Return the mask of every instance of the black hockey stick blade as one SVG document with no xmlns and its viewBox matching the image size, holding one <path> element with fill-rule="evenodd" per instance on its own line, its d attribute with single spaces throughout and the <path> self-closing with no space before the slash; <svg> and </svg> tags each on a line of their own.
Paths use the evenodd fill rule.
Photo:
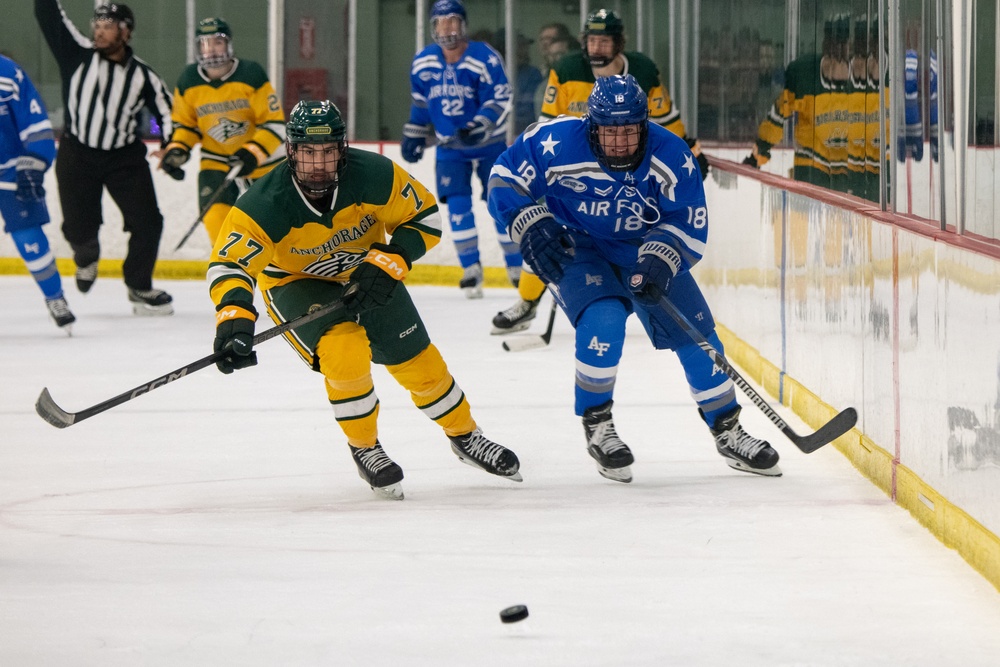
<svg viewBox="0 0 1000 667">
<path fill-rule="evenodd" d="M 663 295 L 659 302 L 661 307 L 712 360 L 723 371 L 782 432 L 794 444 L 804 453 L 810 453 L 833 441 L 853 428 L 857 420 L 856 410 L 850 407 L 841 412 L 815 432 L 805 436 L 798 435 L 780 416 L 753 388 L 705 338 L 684 315 Z"/>
<path fill-rule="evenodd" d="M 240 167 L 234 166 L 228 172 L 223 182 L 213 193 L 200 212 L 197 218 L 192 224 L 174 249 L 175 252 L 181 248 L 189 239 L 198 227 L 209 210 L 221 196 L 227 187 L 236 179 Z"/>
<path fill-rule="evenodd" d="M 112 398 L 75 413 L 66 411 L 56 404 L 47 388 L 43 388 L 35 406 L 36 411 L 41 418 L 57 428 L 65 428 L 119 405 L 216 363 L 226 352 L 220 351 L 197 360 Z M 254 336 L 253 345 L 257 345 L 317 319 L 340 310 L 344 307 L 344 298 L 357 291 L 357 286 L 351 286 L 345 292 L 342 298 Z"/>
<path fill-rule="evenodd" d="M 553 330 L 556 313 L 558 307 L 554 298 L 553 298 L 546 330 L 542 335 L 532 335 L 515 337 L 503 342 L 502 346 L 505 351 L 512 352 L 518 352 L 546 347 L 550 343 Z"/>
</svg>

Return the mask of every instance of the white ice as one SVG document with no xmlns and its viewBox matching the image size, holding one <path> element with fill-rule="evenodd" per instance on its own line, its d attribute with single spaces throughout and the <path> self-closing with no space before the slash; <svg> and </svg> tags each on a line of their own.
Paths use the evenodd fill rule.
<svg viewBox="0 0 1000 667">
<path fill-rule="evenodd" d="M 439 428 L 422 416 L 382 368 L 374 374 L 381 402 L 380 439 L 405 473 L 405 502 L 380 501 L 358 477 L 317 375 L 306 368 L 281 340 L 259 346 L 260 365 L 226 377 L 210 367 L 61 431 L 40 420 L 32 406 L 44 386 L 67 411 L 80 411 L 211 353 L 214 323 L 207 290 L 200 281 L 160 282 L 175 298 L 177 314 L 170 318 L 133 318 L 121 280 L 102 277 L 86 297 L 65 282 L 78 321 L 70 339 L 54 326 L 30 277 L 3 277 L 0 367 L 0 665 L 963 665 L 1000 665 L 1000 596 L 995 588 L 866 480 L 832 447 L 804 456 L 744 399 L 743 424 L 779 448 L 784 477 L 765 478 L 732 471 L 716 453 L 672 354 L 653 352 L 633 317 L 616 391 L 615 422 L 637 457 L 630 486 L 604 480 L 584 450 L 582 426 L 573 413 L 573 334 L 561 314 L 550 348 L 511 354 L 488 332 L 491 315 L 514 301 L 513 290 L 488 290 L 482 301 L 466 301 L 454 287 L 412 287 L 426 324 L 488 435 L 518 452 L 525 482 L 502 481 L 458 462 Z M 531 615 L 523 624 L 503 626 L 497 614 L 512 604 L 527 604 Z M 778 407 L 800 433 L 809 429 Z"/>
</svg>

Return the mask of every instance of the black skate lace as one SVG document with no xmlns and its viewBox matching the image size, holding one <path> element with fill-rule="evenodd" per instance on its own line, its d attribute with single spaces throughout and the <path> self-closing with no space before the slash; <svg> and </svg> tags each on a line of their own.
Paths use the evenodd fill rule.
<svg viewBox="0 0 1000 667">
<path fill-rule="evenodd" d="M 97 261 L 89 265 L 77 268 L 75 276 L 83 280 L 92 280 L 96 279 L 98 271 L 98 266 Z"/>
<path fill-rule="evenodd" d="M 507 320 L 514 321 L 522 317 L 530 311 L 532 306 L 530 302 L 522 300 L 502 312 L 502 314 Z"/>
<path fill-rule="evenodd" d="M 750 459 L 754 457 L 764 448 L 766 443 L 762 440 L 751 437 L 737 425 L 734 429 L 727 434 L 727 444 L 726 446 L 743 456 Z"/>
<path fill-rule="evenodd" d="M 474 457 L 495 467 L 499 464 L 499 459 L 505 450 L 503 446 L 493 442 L 483 436 L 481 431 L 478 429 L 470 434 L 469 439 L 462 447 L 469 455 Z"/>
<path fill-rule="evenodd" d="M 67 301 L 63 298 L 57 298 L 47 302 L 49 309 L 53 316 L 58 317 L 68 316 L 70 312 Z"/>
<path fill-rule="evenodd" d="M 135 289 L 131 289 L 132 294 L 138 297 L 145 299 L 153 299 L 162 295 L 166 293 L 162 290 L 158 289 L 143 290 Z"/>
<path fill-rule="evenodd" d="M 615 428 L 614 423 L 609 420 L 595 425 L 591 438 L 602 451 L 609 454 L 628 448 L 618 435 Z"/>
<path fill-rule="evenodd" d="M 381 447 L 372 447 L 374 448 L 360 449 L 356 452 L 357 459 L 364 465 L 366 469 L 373 473 L 376 473 L 389 466 L 393 463 Z"/>
</svg>

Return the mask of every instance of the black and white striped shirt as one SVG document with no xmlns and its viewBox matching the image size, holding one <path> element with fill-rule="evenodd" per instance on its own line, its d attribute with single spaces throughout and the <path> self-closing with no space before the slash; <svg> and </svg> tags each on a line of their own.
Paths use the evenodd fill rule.
<svg viewBox="0 0 1000 667">
<path fill-rule="evenodd" d="M 94 49 L 91 41 L 77 30 L 56 0 L 35 0 L 35 14 L 47 42 L 55 57 L 61 72 L 64 109 L 64 132 L 88 147 L 104 150 L 120 149 L 141 139 L 137 134 L 141 110 L 146 106 L 161 125 L 164 137 L 168 138 L 172 131 L 170 115 L 172 101 L 169 89 L 160 76 L 146 63 L 134 55 L 130 47 L 126 47 L 126 57 L 120 64 L 109 60 Z"/>
</svg>

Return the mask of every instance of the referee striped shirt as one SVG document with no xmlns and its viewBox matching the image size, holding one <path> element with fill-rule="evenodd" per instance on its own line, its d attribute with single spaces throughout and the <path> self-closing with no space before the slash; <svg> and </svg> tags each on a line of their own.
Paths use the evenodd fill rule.
<svg viewBox="0 0 1000 667">
<path fill-rule="evenodd" d="M 91 41 L 74 26 L 56 0 L 35 0 L 36 17 L 61 71 L 64 108 L 64 132 L 88 147 L 103 150 L 118 149 L 138 141 L 140 113 L 146 106 L 161 125 L 164 138 L 170 137 L 172 130 L 170 116 L 172 99 L 168 87 L 159 75 L 146 63 L 134 55 L 130 47 L 126 47 L 126 58 L 120 63 L 109 60 L 95 50 Z"/>
</svg>

